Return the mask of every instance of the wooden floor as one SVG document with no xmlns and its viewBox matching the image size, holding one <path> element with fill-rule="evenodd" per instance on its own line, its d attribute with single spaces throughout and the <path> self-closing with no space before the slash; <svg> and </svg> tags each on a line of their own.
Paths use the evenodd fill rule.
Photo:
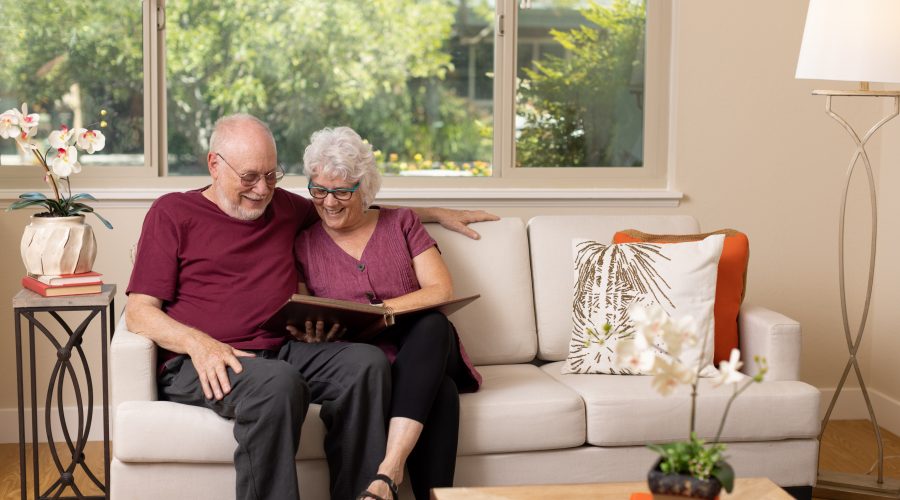
<svg viewBox="0 0 900 500">
<path fill-rule="evenodd" d="M 820 451 L 820 469 L 851 473 L 868 473 L 875 462 L 876 452 L 874 435 L 869 421 L 834 421 L 829 423 Z M 20 500 L 18 446 L 15 444 L 0 444 L 0 500 Z M 900 438 L 892 433 L 882 430 L 882 436 L 884 440 L 885 476 L 900 479 Z M 52 484 L 51 471 L 57 471 L 47 445 L 41 445 L 39 449 L 40 455 L 39 465 L 42 479 L 42 493 Z M 86 461 L 89 468 L 102 479 L 103 446 L 98 442 L 90 442 L 86 450 Z M 79 470 L 76 474 L 76 485 L 81 488 L 84 495 L 98 495 L 100 490 Z M 31 475 L 31 449 L 30 445 L 26 450 L 29 479 Z M 63 492 L 63 496 L 74 496 L 70 490 Z M 28 499 L 33 498 L 33 489 L 28 492 Z M 63 448 L 59 448 L 62 457 Z"/>
</svg>

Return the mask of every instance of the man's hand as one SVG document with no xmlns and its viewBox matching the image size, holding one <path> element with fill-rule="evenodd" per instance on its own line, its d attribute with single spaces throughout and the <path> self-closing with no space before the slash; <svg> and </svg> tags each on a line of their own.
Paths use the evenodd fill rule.
<svg viewBox="0 0 900 500">
<path fill-rule="evenodd" d="M 228 366 L 236 373 L 241 373 L 242 367 L 238 357 L 255 357 L 254 354 L 239 350 L 205 335 L 197 335 L 188 353 L 198 374 L 203 392 L 206 398 L 220 400 L 231 391 L 231 387 L 227 372 Z"/>
<path fill-rule="evenodd" d="M 291 325 L 286 326 L 288 330 L 296 340 L 307 343 L 313 343 L 330 342 L 335 340 L 347 330 L 341 328 L 339 324 L 333 324 L 329 330 L 325 333 L 325 323 L 322 321 L 317 321 L 314 326 L 312 321 L 306 321 L 304 330 L 302 331 Z"/>
<path fill-rule="evenodd" d="M 445 228 L 462 234 L 475 240 L 480 239 L 480 235 L 475 231 L 468 227 L 468 224 L 476 222 L 500 220 L 498 216 L 481 210 L 458 210 L 435 207 L 430 209 L 436 221 Z"/>
</svg>

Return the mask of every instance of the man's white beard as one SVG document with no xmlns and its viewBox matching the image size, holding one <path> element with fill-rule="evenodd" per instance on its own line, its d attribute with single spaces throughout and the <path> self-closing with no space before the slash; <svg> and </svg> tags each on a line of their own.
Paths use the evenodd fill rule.
<svg viewBox="0 0 900 500">
<path fill-rule="evenodd" d="M 250 221 L 255 220 L 262 216 L 265 211 L 266 207 L 263 207 L 259 209 L 251 209 L 245 208 L 233 202 L 228 198 L 219 184 L 216 184 L 216 187 L 218 198 L 225 208 L 225 212 L 230 216 L 240 220 Z"/>
</svg>

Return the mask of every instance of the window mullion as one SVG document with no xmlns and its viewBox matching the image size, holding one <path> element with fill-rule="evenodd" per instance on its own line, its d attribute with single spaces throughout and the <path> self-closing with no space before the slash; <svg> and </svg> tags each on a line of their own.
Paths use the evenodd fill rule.
<svg viewBox="0 0 900 500">
<path fill-rule="evenodd" d="M 495 79 L 494 84 L 494 146 L 493 169 L 495 177 L 509 176 L 514 162 L 514 129 L 516 70 L 516 37 L 517 9 L 515 0 L 497 0 L 494 60 Z"/>
</svg>

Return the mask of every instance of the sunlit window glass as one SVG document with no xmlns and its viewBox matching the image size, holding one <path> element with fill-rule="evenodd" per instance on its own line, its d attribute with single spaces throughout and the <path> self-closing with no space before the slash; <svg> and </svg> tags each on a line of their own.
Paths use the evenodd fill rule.
<svg viewBox="0 0 900 500">
<path fill-rule="evenodd" d="M 101 119 L 108 125 L 101 130 L 106 137 L 105 148 L 95 154 L 79 156 L 79 162 L 88 165 L 144 165 L 142 6 L 140 2 L 116 0 L 96 0 L 87 4 L 83 1 L 63 0 L 48 2 L 24 2 L 16 0 L 0 0 L 0 112 L 27 103 L 29 112 L 40 114 L 40 127 L 36 137 L 45 141 L 50 131 L 62 125 L 69 127 L 100 128 Z M 13 140 L 2 140 L 0 144 L 0 166 L 30 164 L 31 156 L 18 151 Z"/>
<path fill-rule="evenodd" d="M 642 0 L 530 0 L 522 3 L 518 15 L 517 49 L 518 77 L 515 125 L 516 163 L 517 167 L 638 167 L 643 165 L 643 130 L 645 5 Z"/>
<path fill-rule="evenodd" d="M 229 0 L 210 4 L 202 2 L 167 2 L 166 56 L 167 80 L 167 141 L 169 173 L 177 175 L 204 175 L 208 136 L 217 117 L 227 114 L 246 111 L 269 123 L 288 173 L 300 173 L 303 152 L 313 132 L 327 126 L 351 126 L 374 146 L 380 167 L 386 175 L 490 176 L 493 142 L 493 88 L 494 4 L 483 0 L 387 0 L 376 2 L 353 0 Z"/>
</svg>

